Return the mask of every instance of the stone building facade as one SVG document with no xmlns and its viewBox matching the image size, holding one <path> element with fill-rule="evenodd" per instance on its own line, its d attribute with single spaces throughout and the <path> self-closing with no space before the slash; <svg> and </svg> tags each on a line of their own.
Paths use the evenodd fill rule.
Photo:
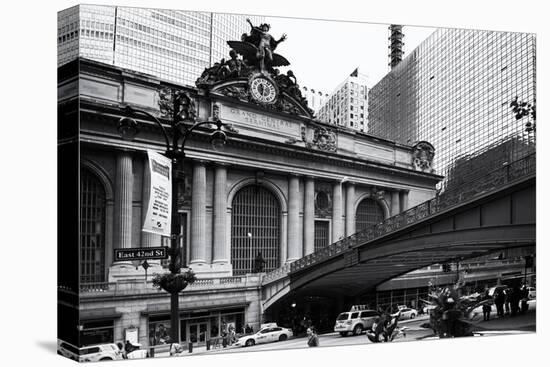
<svg viewBox="0 0 550 367">
<path fill-rule="evenodd" d="M 66 243 L 61 246 L 79 246 L 79 300 L 81 344 L 124 341 L 132 334 L 145 346 L 162 343 L 170 325 L 170 295 L 152 287 L 151 276 L 166 271 L 164 260 L 151 261 L 147 274 L 139 262 L 113 262 L 113 249 L 168 246 L 167 239 L 141 231 L 149 196 L 147 149 L 164 152 L 164 140 L 160 130 L 152 121 L 135 117 L 140 125 L 139 135 L 132 141 L 122 140 L 117 131 L 117 122 L 126 115 L 123 106 L 130 105 L 159 116 L 158 91 L 163 88 L 185 89 L 195 101 L 197 120 L 222 120 L 228 139 L 224 151 L 214 151 L 209 142 L 210 127 L 197 129 L 186 145 L 185 182 L 179 190 L 178 211 L 181 217 L 181 250 L 187 265 L 195 271 L 198 280 L 183 291 L 180 297 L 181 341 L 200 343 L 219 335 L 231 323 L 240 331 L 247 323 L 257 331 L 262 320 L 261 297 L 261 273 L 253 273 L 255 256 L 260 252 L 266 262 L 264 271 L 268 272 L 379 221 L 433 197 L 439 176 L 414 167 L 413 147 L 373 137 L 358 131 L 317 121 L 305 110 L 281 111 L 248 101 L 227 92 L 233 85 L 223 82 L 208 90 L 178 86 L 144 74 L 84 59 L 78 59 L 60 68 L 58 85 L 60 126 L 76 113 L 79 125 L 80 184 L 80 244 Z"/>
</svg>

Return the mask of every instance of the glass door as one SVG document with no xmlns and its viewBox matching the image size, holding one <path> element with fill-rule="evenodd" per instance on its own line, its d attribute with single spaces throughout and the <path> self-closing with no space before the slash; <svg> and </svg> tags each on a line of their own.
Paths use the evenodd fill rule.
<svg viewBox="0 0 550 367">
<path fill-rule="evenodd" d="M 188 338 L 186 342 L 200 345 L 201 344 L 205 344 L 208 332 L 208 322 L 199 322 L 197 323 L 189 323 L 187 332 Z"/>
</svg>

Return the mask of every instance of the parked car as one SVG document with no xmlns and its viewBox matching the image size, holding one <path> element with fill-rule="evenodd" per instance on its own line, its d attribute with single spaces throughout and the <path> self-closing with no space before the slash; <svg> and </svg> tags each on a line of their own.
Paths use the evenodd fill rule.
<svg viewBox="0 0 550 367">
<path fill-rule="evenodd" d="M 286 328 L 280 327 L 275 324 L 271 324 L 267 326 L 260 329 L 257 333 L 248 335 L 241 336 L 233 345 L 243 347 L 248 346 L 252 346 L 256 344 L 267 343 L 279 341 L 284 341 L 293 336 L 292 330 Z"/>
<path fill-rule="evenodd" d="M 418 311 L 416 309 L 408 308 L 402 308 L 398 311 L 400 311 L 400 314 L 399 319 L 413 319 L 418 315 Z"/>
<path fill-rule="evenodd" d="M 353 306 L 349 312 L 340 313 L 335 322 L 334 331 L 339 332 L 341 336 L 346 336 L 351 332 L 355 335 L 360 335 L 364 331 L 371 328 L 373 323 L 380 317 L 380 313 L 374 310 L 362 309 L 357 306 Z"/>
<path fill-rule="evenodd" d="M 148 354 L 146 350 L 144 349 L 140 349 L 142 344 L 138 343 L 133 343 L 132 346 L 133 347 L 131 351 L 126 353 L 126 358 L 129 359 L 140 359 L 147 358 Z M 175 346 L 179 344 L 173 344 Z"/>
<path fill-rule="evenodd" d="M 59 341 L 58 344 L 58 354 L 59 354 L 79 362 L 92 362 L 112 360 L 123 360 L 123 354 L 117 345 L 113 343 L 93 345 L 78 348 L 68 343 Z"/>
</svg>

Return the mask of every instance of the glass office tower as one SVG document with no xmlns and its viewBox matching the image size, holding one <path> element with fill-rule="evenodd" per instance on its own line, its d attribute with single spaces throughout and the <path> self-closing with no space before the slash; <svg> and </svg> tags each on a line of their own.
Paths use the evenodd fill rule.
<svg viewBox="0 0 550 367">
<path fill-rule="evenodd" d="M 447 176 L 457 161 L 484 156 L 490 151 L 493 167 L 535 151 L 535 131 L 525 131 L 529 116 L 517 121 L 509 104 L 517 95 L 519 100 L 529 103 L 535 103 L 536 75 L 535 34 L 455 29 L 438 29 L 434 33 L 397 65 L 376 85 L 369 91 L 369 133 L 381 137 L 410 145 L 419 140 L 426 140 L 434 145 L 436 152 L 434 163 L 437 173 Z M 505 149 L 495 148 L 504 144 Z M 479 162 L 488 160 L 479 158 Z"/>
<path fill-rule="evenodd" d="M 58 13 L 58 66 L 66 63 L 79 56 L 153 75 L 163 79 L 181 84 L 193 85 L 204 69 L 225 58 L 229 58 L 227 40 L 240 40 L 242 34 L 251 30 L 244 15 L 221 14 L 206 12 L 201 12 L 94 5 L 80 5 Z M 265 22 L 264 17 L 248 16 L 254 25 Z"/>
</svg>

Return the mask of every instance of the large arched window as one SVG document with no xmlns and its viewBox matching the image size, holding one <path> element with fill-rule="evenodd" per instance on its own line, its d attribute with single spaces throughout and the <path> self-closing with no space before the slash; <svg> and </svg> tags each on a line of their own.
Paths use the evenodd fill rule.
<svg viewBox="0 0 550 367">
<path fill-rule="evenodd" d="M 80 222 L 81 250 L 80 248 L 80 278 L 82 283 L 105 282 L 105 219 L 106 197 L 105 190 L 102 184 L 97 177 L 86 169 L 82 169 L 80 179 L 80 211 L 81 215 Z"/>
<path fill-rule="evenodd" d="M 251 272 L 254 268 L 254 260 L 259 251 L 265 261 L 264 271 L 268 272 L 279 267 L 280 263 L 280 230 L 281 214 L 280 205 L 277 199 L 269 190 L 257 185 L 243 187 L 235 196 L 232 203 L 231 240 L 231 260 L 234 275 L 241 275 Z"/>
<path fill-rule="evenodd" d="M 384 216 L 382 207 L 374 200 L 370 198 L 367 198 L 361 201 L 357 209 L 356 218 L 356 231 L 360 231 L 372 225 L 380 223 L 384 220 Z"/>
</svg>

